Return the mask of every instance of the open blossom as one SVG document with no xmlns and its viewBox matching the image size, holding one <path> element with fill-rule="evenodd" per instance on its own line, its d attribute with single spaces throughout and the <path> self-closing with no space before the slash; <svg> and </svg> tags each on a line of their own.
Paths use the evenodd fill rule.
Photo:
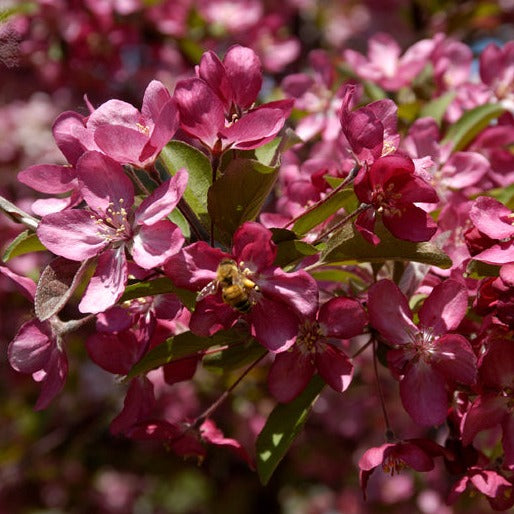
<svg viewBox="0 0 514 514">
<path fill-rule="evenodd" d="M 353 373 L 353 365 L 347 355 L 335 344 L 338 340 L 351 338 L 363 332 L 366 321 L 365 312 L 357 300 L 348 298 L 336 297 L 321 306 L 317 315 L 313 315 L 301 321 L 295 343 L 288 351 L 277 354 L 268 377 L 268 385 L 271 393 L 281 402 L 288 402 L 295 398 L 306 387 L 316 370 L 328 384 L 335 390 L 339 392 L 346 390 L 351 381 Z"/>
<path fill-rule="evenodd" d="M 309 59 L 313 72 L 312 76 L 304 73 L 288 74 L 282 82 L 281 87 L 287 95 L 295 99 L 295 108 L 307 111 L 308 114 L 299 121 L 296 127 L 296 132 L 303 141 L 307 141 L 320 133 L 323 140 L 332 140 L 337 137 L 341 129 L 339 121 L 339 111 L 342 105 L 341 88 L 337 92 L 332 91 L 335 80 L 335 70 L 327 53 L 322 50 L 312 50 L 309 55 Z"/>
<path fill-rule="evenodd" d="M 387 343 L 394 347 L 388 353 L 388 360 L 390 368 L 395 375 L 400 378 L 400 396 L 406 410 L 415 422 L 421 425 L 436 425 L 442 423 L 447 415 L 448 403 L 447 386 L 456 382 L 470 385 L 475 383 L 477 374 L 475 354 L 470 343 L 461 334 L 447 333 L 456 329 L 465 316 L 467 309 L 467 292 L 464 286 L 450 278 L 434 288 L 423 304 L 419 312 L 419 327 L 412 321 L 413 315 L 408 305 L 407 299 L 393 281 L 381 280 L 369 288 L 368 299 L 368 309 L 371 325 L 376 328 Z"/>
<path fill-rule="evenodd" d="M 178 203 L 186 186 L 187 172 L 182 170 L 160 186 L 134 210 L 134 188 L 120 164 L 103 154 L 92 151 L 85 154 L 77 163 L 77 173 L 83 185 L 81 190 L 89 209 L 73 209 L 45 216 L 40 222 L 37 233 L 39 238 L 48 249 L 57 255 L 76 261 L 98 257 L 97 267 L 79 306 L 81 312 L 101 312 L 113 305 L 122 296 L 127 280 L 127 270 L 126 249 L 137 264 L 146 270 L 161 265 L 181 248 L 184 238 L 177 226 L 168 220 L 162 219 L 172 211 Z"/>
<path fill-rule="evenodd" d="M 286 350 L 294 343 L 298 329 L 299 318 L 313 315 L 317 307 L 317 286 L 315 281 L 309 274 L 302 270 L 286 273 L 273 264 L 277 249 L 271 238 L 271 232 L 255 222 L 245 222 L 234 234 L 231 255 L 202 242 L 194 243 L 169 259 L 165 266 L 165 272 L 177 286 L 197 291 L 217 282 L 217 273 L 220 263 L 229 260 L 237 267 L 233 270 L 249 285 L 242 285 L 242 299 L 246 301 L 246 307 L 242 310 L 222 299 L 223 286 L 219 285 L 212 293 L 198 301 L 190 322 L 190 331 L 203 336 L 210 336 L 221 329 L 231 327 L 241 317 L 249 323 L 253 336 L 271 351 L 278 352 Z"/>
<path fill-rule="evenodd" d="M 282 128 L 293 106 L 294 100 L 284 100 L 267 103 L 256 108 L 252 107 L 262 86 L 262 74 L 260 62 L 256 54 L 251 49 L 237 45 L 228 50 L 223 62 L 211 51 L 204 54 L 197 69 L 198 77 L 179 81 L 174 94 L 179 106 L 181 127 L 186 133 L 199 140 L 214 154 L 219 155 L 228 148 L 251 149 L 257 148 L 274 138 Z"/>
<path fill-rule="evenodd" d="M 413 79 L 417 76 L 426 65 L 428 59 L 435 46 L 435 41 L 426 39 L 419 41 L 412 46 L 400 58 L 401 50 L 398 44 L 388 33 L 378 33 L 370 38 L 368 44 L 368 54 L 367 58 L 354 50 L 348 49 L 344 51 L 345 59 L 356 73 L 362 78 L 374 82 L 389 91 L 396 91 L 405 86 L 409 85 Z"/>
<path fill-rule="evenodd" d="M 438 456 L 444 456 L 449 454 L 449 452 L 433 441 L 426 439 L 410 439 L 394 443 L 387 443 L 377 447 L 369 448 L 362 456 L 359 461 L 360 474 L 360 483 L 365 499 L 366 495 L 367 484 L 371 475 L 378 466 L 381 466 L 383 471 L 393 476 L 406 468 L 411 468 L 417 471 L 424 472 L 431 471 L 434 467 L 434 458 Z"/>
<path fill-rule="evenodd" d="M 375 222 L 379 213 L 386 228 L 398 239 L 416 242 L 429 240 L 436 231 L 437 227 L 435 223 L 427 213 L 414 204 L 418 202 L 427 203 L 434 203 L 439 200 L 434 189 L 421 178 L 415 175 L 415 167 L 411 158 L 398 154 L 378 158 L 369 168 L 362 167 L 354 181 L 354 190 L 359 200 L 368 207 L 358 215 L 355 224 L 356 228 L 367 241 L 373 244 L 377 244 L 381 241 L 374 232 Z"/>
</svg>

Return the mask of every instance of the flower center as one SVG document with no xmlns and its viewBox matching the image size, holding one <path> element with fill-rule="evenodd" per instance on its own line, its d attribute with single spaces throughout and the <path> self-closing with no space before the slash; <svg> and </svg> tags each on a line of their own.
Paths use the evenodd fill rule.
<svg viewBox="0 0 514 514">
<path fill-rule="evenodd" d="M 300 327 L 296 342 L 297 347 L 303 354 L 307 355 L 309 354 L 313 357 L 316 351 L 320 341 L 324 336 L 321 327 L 317 321 L 306 320 Z"/>
</svg>

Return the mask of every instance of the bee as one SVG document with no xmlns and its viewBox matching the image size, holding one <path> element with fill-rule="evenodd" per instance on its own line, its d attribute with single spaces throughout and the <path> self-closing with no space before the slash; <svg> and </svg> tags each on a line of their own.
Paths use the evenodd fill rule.
<svg viewBox="0 0 514 514">
<path fill-rule="evenodd" d="M 258 287 L 253 281 L 249 279 L 246 273 L 240 269 L 235 261 L 231 259 L 223 259 L 218 266 L 216 274 L 216 279 L 212 281 L 200 291 L 196 301 L 200 301 L 208 295 L 215 294 L 220 288 L 223 301 L 236 310 L 242 313 L 248 313 L 252 307 L 253 303 L 250 295 L 251 291 L 258 291 Z"/>
</svg>

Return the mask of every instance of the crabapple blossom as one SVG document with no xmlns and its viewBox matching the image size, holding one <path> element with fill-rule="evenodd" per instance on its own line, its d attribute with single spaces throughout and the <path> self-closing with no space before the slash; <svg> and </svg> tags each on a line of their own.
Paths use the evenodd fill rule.
<svg viewBox="0 0 514 514">
<path fill-rule="evenodd" d="M 448 406 L 446 386 L 456 382 L 471 385 L 476 381 L 476 358 L 471 345 L 461 334 L 447 333 L 456 330 L 466 313 L 467 307 L 467 293 L 465 287 L 453 279 L 449 279 L 434 288 L 419 311 L 419 327 L 412 320 L 413 316 L 405 297 L 394 283 L 388 280 L 381 280 L 369 288 L 368 295 L 368 308 L 370 323 L 393 349 L 388 351 L 388 362 L 394 374 L 400 378 L 400 396 L 406 410 L 415 422 L 421 425 L 436 425 L 442 423 L 446 417 Z"/>
<path fill-rule="evenodd" d="M 239 273 L 255 285 L 245 292 L 249 295 L 250 308 L 247 313 L 243 313 L 234 308 L 222 299 L 220 290 L 201 299 L 197 304 L 190 321 L 190 328 L 196 334 L 206 336 L 211 335 L 223 328 L 229 328 L 241 317 L 247 320 L 250 326 L 252 335 L 261 343 L 272 352 L 284 351 L 294 344 L 298 328 L 299 318 L 313 315 L 317 307 L 317 289 L 315 280 L 303 270 L 287 273 L 273 265 L 277 249 L 271 238 L 271 232 L 255 222 L 245 222 L 234 234 L 231 254 L 209 246 L 203 242 L 194 243 L 184 248 L 176 255 L 169 258 L 165 265 L 165 272 L 177 286 L 198 291 L 217 280 L 217 268 L 224 259 L 231 259 L 237 264 Z"/>
<path fill-rule="evenodd" d="M 83 185 L 82 192 L 89 209 L 73 209 L 45 216 L 38 226 L 38 237 L 54 253 L 72 260 L 81 260 L 98 257 L 98 264 L 79 307 L 82 312 L 101 312 L 113 305 L 122 296 L 127 280 L 127 262 L 125 252 L 129 251 L 136 263 L 146 270 L 161 265 L 182 247 L 184 239 L 178 227 L 168 220 L 162 220 L 178 203 L 186 186 L 187 173 L 183 170 L 161 185 L 134 210 L 134 191 L 132 183 L 125 174 L 121 165 L 106 155 L 92 151 L 83 155 L 77 163 L 77 173 Z"/>
<path fill-rule="evenodd" d="M 435 41 L 428 39 L 419 41 L 412 46 L 400 57 L 401 50 L 397 42 L 388 33 L 377 33 L 368 40 L 368 54 L 367 58 L 354 50 L 348 49 L 343 52 L 344 58 L 360 77 L 374 82 L 389 91 L 396 91 L 410 83 L 423 69 L 435 46 Z"/>
<path fill-rule="evenodd" d="M 289 99 L 272 102 L 253 108 L 253 104 L 261 87 L 262 77 L 259 59 L 251 49 L 237 45 L 230 49 L 222 62 L 211 51 L 204 54 L 198 68 L 199 78 L 184 79 L 176 85 L 174 96 L 179 106 L 181 127 L 186 133 L 199 140 L 215 155 L 219 155 L 229 148 L 253 149 L 263 145 L 275 137 L 281 129 L 292 108 L 294 101 Z"/>
<path fill-rule="evenodd" d="M 351 338 L 363 332 L 366 321 L 366 316 L 359 302 L 349 298 L 338 297 L 330 300 L 321 306 L 317 314 L 304 320 L 299 324 L 298 333 L 294 345 L 287 351 L 276 355 L 268 377 L 268 386 L 271 393 L 281 402 L 288 402 L 295 398 L 306 386 L 316 370 L 335 391 L 344 392 L 350 384 L 353 373 L 353 364 L 341 348 L 335 344 L 338 340 Z"/>
<path fill-rule="evenodd" d="M 377 215 L 381 213 L 381 218 L 386 228 L 397 238 L 409 241 L 428 241 L 436 231 L 437 226 L 427 213 L 415 204 L 419 202 L 428 203 L 436 203 L 438 199 L 435 189 L 415 174 L 414 164 L 411 159 L 400 154 L 395 154 L 378 158 L 369 168 L 362 167 L 354 181 L 354 189 L 358 198 L 366 207 L 358 216 L 355 223 L 356 228 L 366 240 L 373 244 L 377 244 L 381 241 L 374 232 Z"/>
</svg>

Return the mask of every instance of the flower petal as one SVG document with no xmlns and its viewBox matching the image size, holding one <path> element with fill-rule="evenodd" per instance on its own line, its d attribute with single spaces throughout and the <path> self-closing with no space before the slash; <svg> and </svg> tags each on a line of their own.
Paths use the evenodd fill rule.
<svg viewBox="0 0 514 514">
<path fill-rule="evenodd" d="M 184 238 L 179 228 L 174 224 L 168 220 L 163 220 L 150 225 L 142 225 L 133 238 L 133 244 L 131 249 L 131 253 L 134 260 L 138 265 L 145 269 L 150 269 L 164 264 L 168 258 L 177 253 L 181 248 L 184 242 Z"/>
<path fill-rule="evenodd" d="M 270 392 L 279 402 L 286 403 L 290 402 L 303 391 L 309 382 L 315 371 L 315 367 L 309 355 L 302 353 L 293 346 L 290 350 L 277 354 L 268 374 L 268 387 Z"/>
<path fill-rule="evenodd" d="M 122 246 L 115 250 L 108 250 L 102 253 L 99 258 L 96 270 L 90 281 L 79 306 L 80 313 L 97 313 L 102 312 L 114 305 L 123 294 L 127 280 L 127 264 L 124 252 L 124 247 Z"/>
<path fill-rule="evenodd" d="M 411 335 L 418 333 L 418 329 L 412 321 L 412 314 L 408 305 L 407 300 L 398 287 L 391 280 L 380 280 L 369 288 L 368 295 L 368 311 L 371 325 L 378 330 L 381 334 L 389 343 L 396 344 L 408 343 L 411 339 Z"/>
<path fill-rule="evenodd" d="M 180 169 L 174 176 L 162 184 L 157 188 L 147 197 L 143 201 L 137 209 L 135 213 L 135 224 L 152 225 L 166 216 L 176 207 L 182 196 L 186 188 L 188 179 L 188 172 L 184 169 Z"/>
<path fill-rule="evenodd" d="M 353 376 L 353 365 L 347 355 L 338 348 L 330 344 L 323 344 L 323 348 L 317 349 L 315 362 L 319 373 L 329 386 L 338 392 L 344 392 L 350 384 Z"/>
</svg>

